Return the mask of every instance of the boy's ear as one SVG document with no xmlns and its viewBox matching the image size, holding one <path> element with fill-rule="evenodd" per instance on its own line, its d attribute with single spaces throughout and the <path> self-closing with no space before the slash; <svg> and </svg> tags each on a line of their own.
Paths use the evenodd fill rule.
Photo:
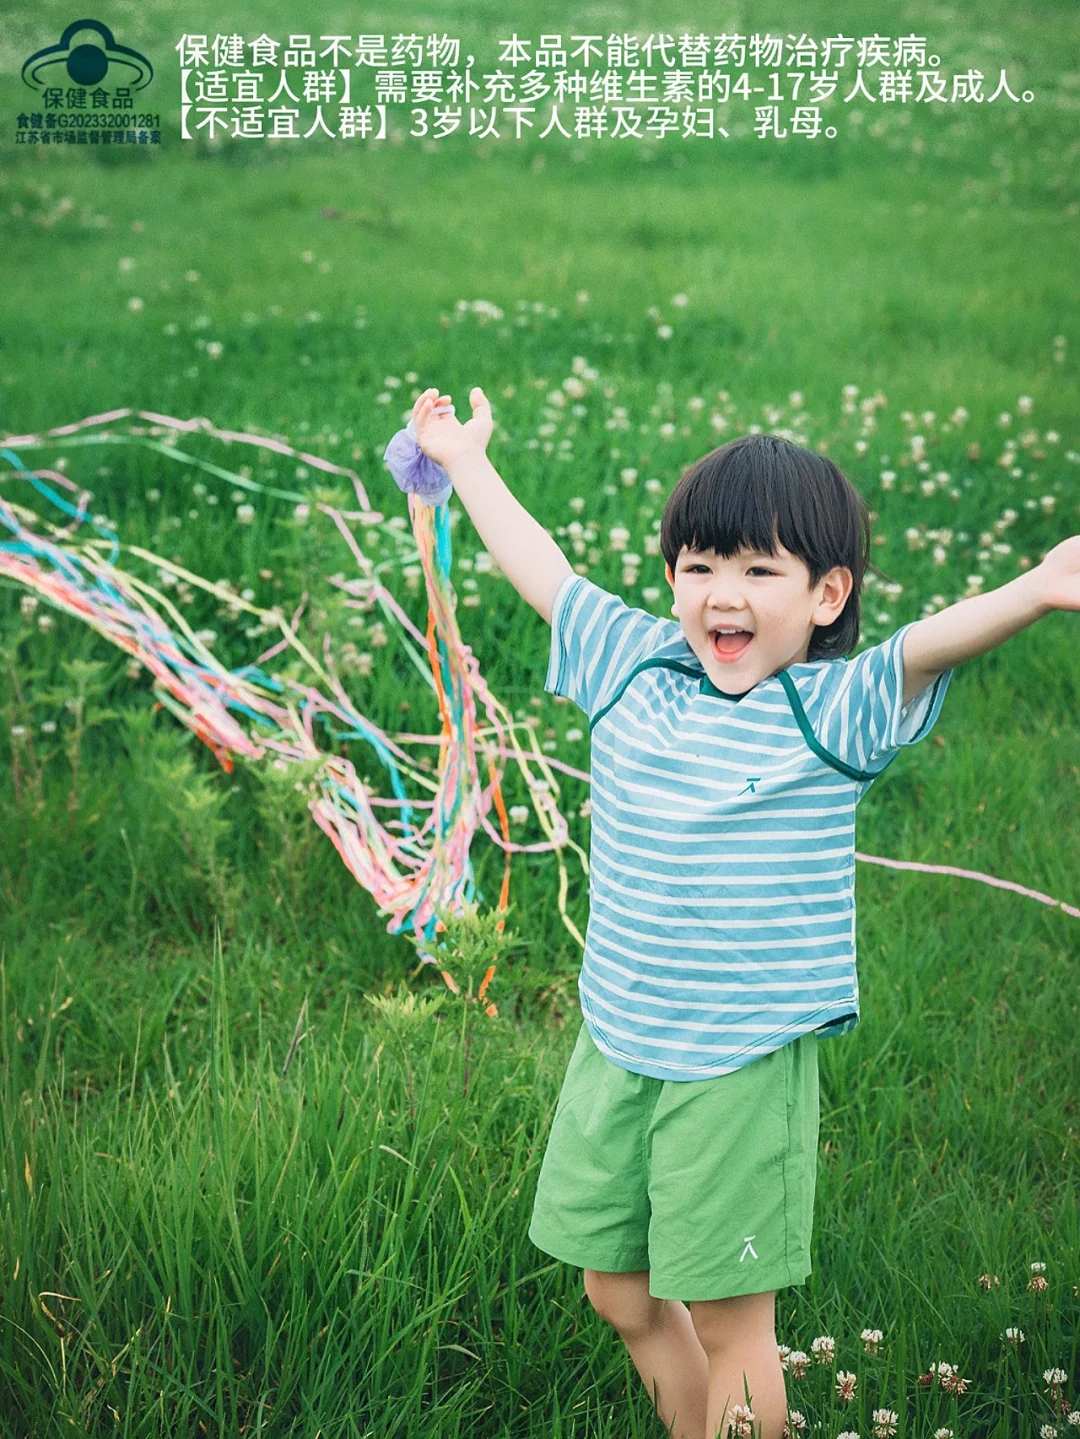
<svg viewBox="0 0 1080 1439">
<path fill-rule="evenodd" d="M 672 570 L 669 564 L 665 564 L 665 577 L 674 594 L 674 582 Z M 671 612 L 674 617 L 678 618 L 678 611 L 677 604 L 673 603 L 671 607 Z"/>
<path fill-rule="evenodd" d="M 811 620 L 815 626 L 826 626 L 838 619 L 847 603 L 853 588 L 853 578 L 850 568 L 838 566 L 828 572 L 819 583 L 819 599 Z"/>
</svg>

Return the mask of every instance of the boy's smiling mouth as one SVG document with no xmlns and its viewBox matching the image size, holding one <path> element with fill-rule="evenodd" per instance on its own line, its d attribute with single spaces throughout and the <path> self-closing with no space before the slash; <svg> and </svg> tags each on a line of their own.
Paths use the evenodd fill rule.
<svg viewBox="0 0 1080 1439">
<path fill-rule="evenodd" d="M 741 658 L 746 651 L 754 636 L 751 632 L 731 627 L 720 627 L 711 631 L 709 637 L 713 655 L 720 663 L 731 663 Z"/>
</svg>

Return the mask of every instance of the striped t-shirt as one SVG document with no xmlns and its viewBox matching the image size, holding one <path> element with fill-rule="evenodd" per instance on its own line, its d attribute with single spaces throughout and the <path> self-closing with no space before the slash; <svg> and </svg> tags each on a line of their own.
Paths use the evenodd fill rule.
<svg viewBox="0 0 1080 1439">
<path fill-rule="evenodd" d="M 855 962 L 854 833 L 856 804 L 901 747 L 925 737 L 938 715 L 951 672 L 944 673 L 903 709 L 902 629 L 854 658 L 799 663 L 759 683 L 736 701 L 716 690 L 677 622 L 657 618 L 573 573 L 561 583 L 553 605 L 551 654 L 544 688 L 574 701 L 589 717 L 592 752 L 590 909 L 579 992 L 584 1021 L 600 1052 L 630 1072 L 663 1079 L 698 1080 L 729 1073 L 814 1030 L 822 1037 L 847 1033 L 859 1022 L 859 995 Z"/>
</svg>

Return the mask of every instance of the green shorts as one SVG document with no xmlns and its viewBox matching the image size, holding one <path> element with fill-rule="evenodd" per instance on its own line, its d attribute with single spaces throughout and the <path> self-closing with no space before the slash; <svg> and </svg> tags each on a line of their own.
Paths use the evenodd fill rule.
<svg viewBox="0 0 1080 1439">
<path fill-rule="evenodd" d="M 699 1081 L 669 1081 L 635 1074 L 612 1063 L 597 1049 L 583 1021 L 563 1084 L 539 1178 L 528 1237 L 544 1252 L 579 1267 L 608 1272 L 650 1271 L 649 1289 L 653 1297 L 691 1301 L 758 1293 L 804 1282 L 809 1273 L 819 1125 L 818 1037 L 811 1032 L 727 1075 Z"/>
</svg>

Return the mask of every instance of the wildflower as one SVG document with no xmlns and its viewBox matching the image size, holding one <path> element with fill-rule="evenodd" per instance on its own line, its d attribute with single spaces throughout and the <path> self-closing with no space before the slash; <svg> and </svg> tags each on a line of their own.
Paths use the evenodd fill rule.
<svg viewBox="0 0 1080 1439">
<path fill-rule="evenodd" d="M 1051 1368 L 1043 1373 L 1044 1381 L 1052 1388 L 1057 1388 L 1066 1383 L 1068 1376 L 1065 1370 L 1058 1368 Z"/>
<path fill-rule="evenodd" d="M 883 490 L 891 490 L 894 486 L 896 478 L 896 472 L 889 470 L 883 470 L 880 476 L 880 483 Z"/>
<path fill-rule="evenodd" d="M 1030 414 L 1033 406 L 1033 399 L 1029 396 L 1020 396 L 1017 401 L 1017 408 L 1019 412 L 1025 415 Z"/>
<path fill-rule="evenodd" d="M 1080 1427 L 1080 1409 L 1067 1411 L 1066 1422 L 1069 1426 L 1076 1427 Z"/>
<path fill-rule="evenodd" d="M 1006 428 L 1011 424 L 1012 418 L 1011 414 L 1008 412 L 1001 412 L 998 417 L 997 421 L 998 427 Z"/>
<path fill-rule="evenodd" d="M 236 516 L 238 523 L 245 525 L 249 525 L 253 522 L 255 515 L 255 511 L 253 506 L 249 504 L 242 504 L 237 507 Z"/>
<path fill-rule="evenodd" d="M 125 667 L 125 672 L 129 679 L 137 679 L 141 672 L 142 667 L 140 662 L 136 659 L 132 658 Z"/>
<path fill-rule="evenodd" d="M 310 509 L 307 504 L 301 503 L 295 506 L 294 511 L 294 518 L 299 522 L 305 522 L 308 518 L 310 514 Z"/>
<path fill-rule="evenodd" d="M 837 1437 L 837 1439 L 859 1439 L 858 1431 L 842 1431 Z"/>
<path fill-rule="evenodd" d="M 1052 494 L 1048 494 L 1040 497 L 1039 503 L 1040 507 L 1044 513 L 1049 513 L 1054 510 L 1056 503 L 1056 497 Z"/>
<path fill-rule="evenodd" d="M 568 730 L 565 737 L 567 741 L 572 743 L 580 741 L 583 737 L 583 731 L 576 727 Z"/>
<path fill-rule="evenodd" d="M 948 1393 L 957 1394 L 964 1394 L 971 1384 L 971 1380 L 961 1377 L 954 1367 L 950 1366 L 939 1366 L 939 1377 L 943 1390 Z M 948 1367 L 948 1374 L 940 1371 Z"/>
<path fill-rule="evenodd" d="M 797 409 L 801 408 L 804 402 L 804 397 L 801 392 L 796 391 L 789 393 L 789 404 L 792 408 Z"/>
<path fill-rule="evenodd" d="M 842 392 L 843 397 L 850 400 L 856 398 L 859 392 L 859 387 L 853 384 L 848 384 L 843 387 Z"/>
<path fill-rule="evenodd" d="M 1029 1291 L 1040 1292 L 1045 1290 L 1048 1286 L 1047 1281 L 1042 1275 L 1036 1274 L 1032 1278 L 1028 1283 L 1027 1287 Z"/>
<path fill-rule="evenodd" d="M 882 1331 L 875 1329 L 864 1329 L 860 1336 L 865 1348 L 865 1352 L 869 1354 L 877 1354 L 883 1337 Z"/>
<path fill-rule="evenodd" d="M 729 1433 L 733 1432 L 737 1439 L 751 1439 L 753 1431 L 752 1425 L 756 1417 L 749 1406 L 736 1404 L 732 1408 L 730 1412 L 732 1423 Z"/>
<path fill-rule="evenodd" d="M 663 424 L 659 428 L 659 433 L 662 438 L 669 439 L 673 438 L 676 432 L 676 426 L 672 423 L 668 422 Z"/>
<path fill-rule="evenodd" d="M 140 311 L 144 308 L 144 302 L 140 297 L 134 296 L 129 298 L 127 306 L 129 310 L 136 313 Z"/>
<path fill-rule="evenodd" d="M 578 810 L 579 817 L 584 818 L 591 816 L 592 810 L 591 800 L 585 800 Z"/>
<path fill-rule="evenodd" d="M 510 823 L 519 824 L 523 823 L 528 819 L 529 811 L 528 807 L 524 805 L 515 805 L 510 808 L 509 813 Z"/>
<path fill-rule="evenodd" d="M 1025 1336 L 1022 1330 L 1018 1328 L 1006 1328 L 1003 1338 L 1007 1341 L 1014 1344 L 1019 1344 L 1025 1342 Z"/>
<path fill-rule="evenodd" d="M 569 508 L 575 513 L 581 513 L 585 505 L 585 500 L 581 497 L 573 497 L 568 502 Z"/>
<path fill-rule="evenodd" d="M 795 1350 L 788 1355 L 788 1365 L 793 1378 L 800 1378 L 804 1376 L 810 1364 L 810 1358 L 805 1352 Z"/>
<path fill-rule="evenodd" d="M 898 1416 L 895 1411 L 883 1408 L 873 1411 L 873 1422 L 875 1439 L 890 1439 L 896 1432 Z"/>
<path fill-rule="evenodd" d="M 1055 1425 L 1047 1423 L 1042 1425 L 1040 1429 L 1040 1433 L 1041 1439 L 1056 1439 L 1058 1432 Z"/>
<path fill-rule="evenodd" d="M 788 1365 L 788 1361 L 791 1351 L 789 1346 L 783 1345 L 778 1345 L 778 1352 L 782 1369 L 786 1372 Z"/>
<path fill-rule="evenodd" d="M 25 736 L 27 732 L 25 726 L 19 725 L 13 725 L 10 729 L 10 735 L 14 738 L 21 738 Z"/>
<path fill-rule="evenodd" d="M 47 734 L 55 733 L 57 727 L 56 722 L 50 720 L 42 723 L 40 727 L 42 733 Z"/>
<path fill-rule="evenodd" d="M 850 1402 L 854 1397 L 858 1377 L 853 1373 L 844 1371 L 837 1371 L 837 1395 L 843 1402 Z"/>
<path fill-rule="evenodd" d="M 385 626 L 380 620 L 372 624 L 369 642 L 373 647 L 385 647 L 388 641 L 388 638 Z"/>
<path fill-rule="evenodd" d="M 671 338 L 674 332 L 671 326 L 665 324 L 658 326 L 656 333 L 658 338 L 665 340 Z"/>
<path fill-rule="evenodd" d="M 589 295 L 588 291 L 582 290 L 576 293 L 576 302 L 582 305 L 587 304 L 589 299 Z"/>
<path fill-rule="evenodd" d="M 800 1433 L 807 1429 L 807 1421 L 805 1416 L 801 1411 L 795 1410 L 789 1410 L 788 1423 L 789 1427 L 785 1426 L 784 1433 L 789 1434 Z"/>
<path fill-rule="evenodd" d="M 216 632 L 211 629 L 202 629 L 195 632 L 195 639 L 205 646 L 209 647 L 213 645 L 216 639 Z"/>
<path fill-rule="evenodd" d="M 37 597 L 28 594 L 21 597 L 20 604 L 20 609 L 23 616 L 28 617 L 33 614 L 37 607 L 39 602 Z"/>
<path fill-rule="evenodd" d="M 624 484 L 628 486 L 633 484 L 638 476 L 638 472 L 636 468 L 630 467 L 620 470 L 620 477 Z"/>
<path fill-rule="evenodd" d="M 979 1286 L 984 1290 L 989 1291 L 991 1287 L 1000 1287 L 1000 1280 L 997 1275 L 983 1274 L 978 1279 Z"/>
<path fill-rule="evenodd" d="M 206 346 L 206 352 L 209 357 L 215 359 L 220 357 L 223 351 L 223 346 L 221 342 L 215 341 L 209 341 Z"/>
<path fill-rule="evenodd" d="M 47 631 L 53 627 L 54 620 L 49 614 L 43 614 L 38 617 L 38 626 L 41 631 Z"/>
<path fill-rule="evenodd" d="M 954 1432 L 951 1428 L 945 1427 L 941 1427 L 934 1432 L 934 1439 L 954 1439 Z"/>
<path fill-rule="evenodd" d="M 685 308 L 688 304 L 688 297 L 684 294 L 680 293 L 671 297 L 671 303 L 678 308 Z"/>
</svg>

